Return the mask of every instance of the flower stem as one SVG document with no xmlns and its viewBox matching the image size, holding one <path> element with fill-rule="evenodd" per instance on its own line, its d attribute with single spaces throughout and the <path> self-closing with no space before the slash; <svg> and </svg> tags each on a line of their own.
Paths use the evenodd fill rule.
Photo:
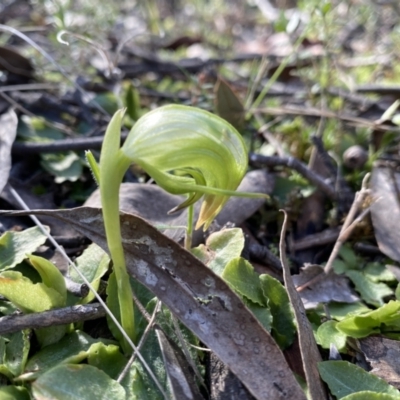
<svg viewBox="0 0 400 400">
<path fill-rule="evenodd" d="M 104 174 L 103 170 L 101 174 L 101 183 L 100 187 L 103 212 L 103 217 L 109 251 L 112 260 L 117 284 L 121 323 L 128 336 L 134 341 L 136 340 L 132 292 L 128 274 L 127 272 L 120 226 L 119 209 L 119 189 L 125 169 L 117 168 L 113 169 L 111 165 L 108 173 Z M 131 349 L 123 338 L 122 346 L 126 352 L 130 352 Z M 118 177 L 115 170 L 119 170 L 119 176 Z"/>
<path fill-rule="evenodd" d="M 194 207 L 192 203 L 188 208 L 187 221 L 187 228 L 185 233 L 184 246 L 185 250 L 190 250 L 192 245 L 193 226 L 194 214 Z"/>
<path fill-rule="evenodd" d="M 100 174 L 100 191 L 104 224 L 108 247 L 113 264 L 118 291 L 118 300 L 120 312 L 120 318 L 121 324 L 128 336 L 134 341 L 136 337 L 132 293 L 128 274 L 127 272 L 121 233 L 119 210 L 119 190 L 123 177 L 132 161 L 120 151 L 120 134 L 121 124 L 124 112 L 122 109 L 114 115 L 107 129 L 104 140 L 99 164 Z M 131 349 L 125 338 L 121 338 L 121 344 L 125 352 L 129 353 Z"/>
</svg>

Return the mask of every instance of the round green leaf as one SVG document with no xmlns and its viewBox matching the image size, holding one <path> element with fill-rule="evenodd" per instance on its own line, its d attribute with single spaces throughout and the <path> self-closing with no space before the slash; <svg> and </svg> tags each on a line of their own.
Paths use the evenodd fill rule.
<svg viewBox="0 0 400 400">
<path fill-rule="evenodd" d="M 52 369 L 39 377 L 32 385 L 32 391 L 35 398 L 44 399 L 70 400 L 74 399 L 85 400 L 125 400 L 126 396 L 125 391 L 119 383 L 112 379 L 104 372 L 90 365 L 63 364 Z"/>
<path fill-rule="evenodd" d="M 2 386 L 4 387 L 0 387 L 0 399 L 5 400 L 30 400 L 31 398 L 27 389 L 23 387 L 19 386 Z"/>
</svg>

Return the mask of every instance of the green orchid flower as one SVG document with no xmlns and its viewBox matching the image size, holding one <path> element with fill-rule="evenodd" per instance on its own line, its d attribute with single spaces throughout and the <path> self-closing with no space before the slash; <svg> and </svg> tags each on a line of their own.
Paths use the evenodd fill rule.
<svg viewBox="0 0 400 400">
<path fill-rule="evenodd" d="M 122 153 L 145 170 L 156 182 L 160 186 L 169 193 L 178 194 L 189 194 L 189 198 L 174 210 L 175 211 L 191 205 L 205 195 L 196 228 L 203 226 L 206 230 L 223 206 L 239 185 L 247 169 L 247 151 L 241 135 L 230 125 L 224 120 L 206 111 L 194 107 L 171 105 L 156 109 L 144 115 L 133 127 L 121 149 Z"/>
<path fill-rule="evenodd" d="M 158 108 L 144 115 L 135 123 L 122 147 L 120 147 L 120 130 L 125 110 L 117 111 L 110 122 L 106 132 L 100 158 L 99 169 L 88 153 L 88 160 L 100 188 L 103 216 L 109 249 L 113 262 L 118 291 L 122 326 L 130 337 L 135 341 L 135 327 L 133 317 L 133 305 L 129 277 L 127 273 L 120 231 L 119 208 L 119 188 L 126 171 L 132 163 L 139 165 L 166 191 L 173 194 L 187 194 L 188 198 L 171 212 L 190 206 L 204 196 L 196 227 L 207 229 L 213 220 L 219 213 L 230 196 L 237 195 L 248 197 L 267 197 L 259 194 L 235 192 L 247 169 L 247 151 L 242 137 L 231 125 L 221 118 L 206 111 L 193 107 L 177 105 L 171 105 Z"/>
</svg>

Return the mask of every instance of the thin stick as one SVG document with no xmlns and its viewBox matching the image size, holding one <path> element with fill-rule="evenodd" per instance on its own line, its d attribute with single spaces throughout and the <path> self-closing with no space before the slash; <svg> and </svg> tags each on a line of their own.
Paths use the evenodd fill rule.
<svg viewBox="0 0 400 400">
<path fill-rule="evenodd" d="M 354 228 L 356 224 L 353 224 L 353 222 L 357 213 L 362 206 L 366 197 L 371 192 L 366 188 L 367 184 L 370 174 L 366 174 L 363 180 L 361 189 L 358 193 L 357 191 L 354 201 L 343 225 L 341 231 L 333 249 L 324 270 L 327 275 L 331 271 L 333 267 L 333 263 L 337 256 L 343 244 L 348 238 L 351 232 Z"/>
<path fill-rule="evenodd" d="M 160 311 L 161 305 L 161 301 L 157 299 L 157 302 L 153 312 L 149 320 L 148 319 L 148 324 L 143 334 L 137 347 L 137 348 L 139 352 L 147 339 L 151 329 L 154 325 L 157 313 Z M 136 352 L 134 352 L 126 365 L 123 370 L 118 377 L 116 381 L 120 383 L 126 375 L 136 358 Z M 147 312 L 146 311 L 146 316 L 148 316 Z"/>
<path fill-rule="evenodd" d="M 303 290 L 313 284 L 314 284 L 331 272 L 335 260 L 343 244 L 348 238 L 356 226 L 358 222 L 360 222 L 369 211 L 370 207 L 366 208 L 356 219 L 356 214 L 362 206 L 366 197 L 371 193 L 367 187 L 367 184 L 370 174 L 366 174 L 363 180 L 361 190 L 355 194 L 355 198 L 337 239 L 323 272 L 312 279 L 296 288 L 298 292 Z"/>
<path fill-rule="evenodd" d="M 26 329 L 34 329 L 47 327 L 51 326 L 68 324 L 101 318 L 105 316 L 106 312 L 100 303 L 91 303 L 93 304 L 79 305 L 30 314 L 14 315 L 5 316 L 0 318 L 0 335 L 17 332 Z"/>
<path fill-rule="evenodd" d="M 327 184 L 323 178 L 314 172 L 310 170 L 307 166 L 295 158 L 290 156 L 291 157 L 278 157 L 274 156 L 268 157 L 257 154 L 251 153 L 249 157 L 251 163 L 274 167 L 275 166 L 285 166 L 295 170 L 299 173 L 310 182 L 326 194 L 331 200 L 336 200 L 337 195 L 334 188 L 331 185 Z"/>
<path fill-rule="evenodd" d="M 14 142 L 12 149 L 12 154 L 25 155 L 59 152 L 71 150 L 76 151 L 81 151 L 90 149 L 95 150 L 100 149 L 104 140 L 104 132 L 102 132 L 101 136 L 85 137 L 78 137 L 66 139 L 62 139 L 46 143 L 24 142 Z M 128 133 L 122 133 L 121 135 L 122 143 L 126 138 Z"/>
</svg>

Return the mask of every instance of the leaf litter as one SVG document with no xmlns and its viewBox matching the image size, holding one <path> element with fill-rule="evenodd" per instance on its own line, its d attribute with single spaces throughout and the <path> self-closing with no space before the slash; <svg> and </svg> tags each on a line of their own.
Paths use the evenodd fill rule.
<svg viewBox="0 0 400 400">
<path fill-rule="evenodd" d="M 355 339 L 367 365 L 378 375 L 383 366 L 373 367 L 381 360 L 392 373 L 380 376 L 396 387 L 398 375 L 395 358 L 374 357 L 362 341 L 398 341 L 397 313 L 398 279 L 387 274 L 399 268 L 387 265 L 399 261 L 397 229 L 398 200 L 396 135 L 398 131 L 396 72 L 392 67 L 390 34 L 397 23 L 393 4 L 378 8 L 368 1 L 364 11 L 375 17 L 362 21 L 359 6 L 351 7 L 340 1 L 318 5 L 318 12 L 310 12 L 311 4 L 266 6 L 262 1 L 253 5 L 232 3 L 229 7 L 177 11 L 172 4 L 147 13 L 137 9 L 112 29 L 113 5 L 107 5 L 107 17 L 98 7 L 89 14 L 95 17 L 87 20 L 86 31 L 97 28 L 99 43 L 116 43 L 144 19 L 153 34 L 165 29 L 166 39 L 156 40 L 137 30 L 135 39 L 121 47 L 112 62 L 100 62 L 90 45 L 71 41 L 74 53 L 48 40 L 48 26 L 42 33 L 26 34 L 29 40 L 45 41 L 50 53 L 40 52 L 56 69 L 52 78 L 29 50 L 29 41 L 12 48 L 1 46 L 0 54 L 11 62 L 0 66 L 8 92 L 1 95 L 0 188 L 8 182 L 22 192 L 32 208 L 70 208 L 82 204 L 95 188 L 79 151 L 89 148 L 99 149 L 102 132 L 110 114 L 121 104 L 128 106 L 127 129 L 144 112 L 166 102 L 180 102 L 211 109 L 241 129 L 248 143 L 253 166 L 264 170 L 248 172 L 242 190 L 267 193 L 272 197 L 268 203 L 232 198 L 212 228 L 217 231 L 229 222 L 244 229 L 247 236 L 225 274 L 243 281 L 231 280 L 233 290 L 271 333 L 266 340 L 284 347 L 291 343 L 288 335 L 278 336 L 279 311 L 285 312 L 285 326 L 290 326 L 290 307 L 282 297 L 277 296 L 286 306 L 279 308 L 267 291 L 260 293 L 256 276 L 265 277 L 267 257 L 255 257 L 250 243 L 257 243 L 259 254 L 276 254 L 281 222 L 277 210 L 284 207 L 289 213 L 289 258 L 295 286 L 306 285 L 318 275 L 327 260 L 349 210 L 353 191 L 359 189 L 365 173 L 372 171 L 369 194 L 359 206 L 350 236 L 340 238 L 341 251 L 333 251 L 336 262 L 329 264 L 330 274 L 322 273 L 319 282 L 298 292 L 305 306 L 319 345 L 326 350 L 330 345 L 330 335 L 343 357 L 353 362 L 350 341 Z M 183 201 L 143 182 L 148 180 L 143 171 L 132 169 L 122 190 L 122 210 L 142 216 L 179 243 L 183 240 L 186 213 L 168 215 L 167 211 Z M 322 374 L 332 393 L 338 395 L 334 382 L 349 385 L 348 399 L 379 387 L 391 398 L 398 395 L 342 362 Z M 72 255 L 83 250 L 81 235 L 50 219 L 45 222 Z M 183 16 L 195 19 L 201 17 L 203 32 L 181 32 L 178 23 L 172 36 L 165 22 Z M 100 291 L 108 278 L 107 261 L 81 267 Z M 161 277 L 149 269 L 149 263 L 137 255 L 136 273 L 150 289 L 157 288 Z M 194 233 L 194 245 L 203 246 L 201 259 L 206 263 L 215 256 L 211 236 L 199 231 Z M 76 21 L 76 9 L 57 14 L 56 27 L 63 23 L 78 34 L 87 34 Z M 13 11 L 14 1 L 2 9 L 1 24 L 13 19 L 30 22 L 29 13 Z M 1 216 L 2 231 L 19 230 L 31 225 L 25 220 Z M 136 363 L 129 372 L 139 394 L 148 378 Z M 178 298 L 192 278 L 178 275 L 167 280 L 180 288 L 173 297 L 178 310 Z M 28 337 L 17 336 L 10 342 L 25 350 L 18 369 L 22 372 L 29 349 Z M 215 307 L 215 298 L 202 293 L 197 296 L 196 310 Z M 56 70 L 60 63 L 68 66 L 77 54 L 86 54 L 74 64 L 79 66 L 81 79 L 75 81 L 73 68 Z M 241 356 L 233 361 L 217 346 L 217 354 L 235 371 L 241 368 Z M 26 255 L 18 252 L 18 263 L 5 266 L 27 274 Z M 386 38 L 387 54 L 376 55 L 374 37 Z M 2 208 L 16 208 L 7 188 L 1 195 Z M 264 398 L 241 371 L 238 376 L 258 399 Z M 156 265 L 163 265 L 173 257 L 161 251 L 153 254 Z M 281 396 L 293 378 L 288 368 L 286 378 L 279 381 Z M 13 309 L 12 304 L 0 298 L 0 310 L 4 316 Z M 360 376 L 359 385 L 350 385 L 343 371 Z M 17 370 L 5 366 L 8 383 L 13 383 Z M 68 77 L 71 87 L 66 91 L 61 90 L 60 76 Z M 113 62 L 125 76 L 112 73 L 114 81 L 107 75 Z M 127 236 L 124 244 L 144 249 L 150 242 L 136 244 Z M 98 77 L 81 71 L 94 64 Z M 270 21 L 255 33 L 260 16 Z M 307 363 L 312 370 L 318 357 L 316 352 Z M 377 65 L 382 68 L 381 76 L 370 74 Z M 145 292 L 145 307 L 150 305 L 151 293 Z M 21 387 L 9 384 L 10 392 L 17 393 Z M 317 153 L 318 165 L 313 165 L 311 152 Z M 204 279 L 209 289 L 214 283 L 208 275 Z M 169 361 L 173 368 L 180 368 L 180 361 Z M 325 68 L 330 56 L 335 68 Z M 311 136 L 315 134 L 322 139 L 319 146 Z M 42 197 L 43 192 L 52 197 L 51 204 Z M 25 247 L 26 253 L 36 250 L 33 240 L 31 248 Z M 86 205 L 100 206 L 93 198 Z M 52 375 L 45 383 L 52 390 Z M 201 326 L 197 325 L 193 330 L 201 336 Z M 259 102 L 257 108 L 251 108 L 254 98 Z M 352 21 L 338 27 L 337 21 Z M 90 54 L 85 65 L 79 63 Z M 273 287 L 282 288 L 277 279 Z M 299 325 L 298 330 L 300 337 L 304 328 Z M 208 11 L 213 18 L 203 18 Z M 105 18 L 101 24 L 95 18 Z M 19 140 L 13 144 L 16 132 Z"/>
</svg>

